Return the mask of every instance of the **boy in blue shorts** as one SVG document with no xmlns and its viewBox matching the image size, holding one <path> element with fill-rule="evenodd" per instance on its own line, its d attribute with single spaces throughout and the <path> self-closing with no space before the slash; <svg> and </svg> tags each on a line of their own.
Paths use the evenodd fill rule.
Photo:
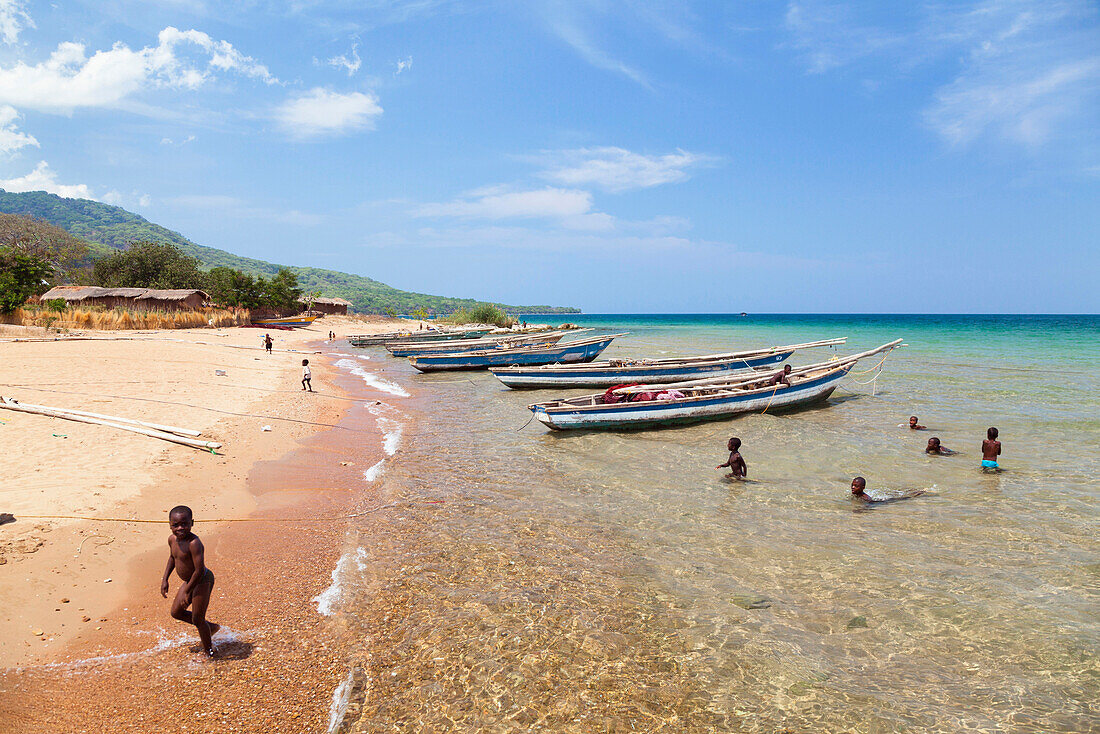
<svg viewBox="0 0 1100 734">
<path fill-rule="evenodd" d="M 1001 453 L 1001 444 L 998 438 L 999 433 L 997 428 L 991 426 L 987 431 L 987 439 L 983 441 L 982 448 L 982 457 L 981 467 L 984 472 L 993 471 L 999 471 L 998 457 Z"/>
</svg>

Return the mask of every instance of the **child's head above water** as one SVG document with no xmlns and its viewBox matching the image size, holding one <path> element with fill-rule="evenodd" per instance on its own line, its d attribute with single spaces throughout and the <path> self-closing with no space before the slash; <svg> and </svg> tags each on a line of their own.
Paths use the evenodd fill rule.
<svg viewBox="0 0 1100 734">
<path fill-rule="evenodd" d="M 909 425 L 912 426 L 916 425 L 918 422 L 918 417 L 914 415 L 915 416 L 910 416 L 909 421 Z"/>
<path fill-rule="evenodd" d="M 735 437 L 731 437 L 728 442 L 727 446 L 730 451 L 737 451 L 740 447 L 742 442 L 739 438 Z"/>
<path fill-rule="evenodd" d="M 927 450 L 939 450 L 940 446 L 940 439 L 936 437 L 933 437 L 928 440 Z"/>
<path fill-rule="evenodd" d="M 999 434 L 998 429 L 994 427 L 990 427 L 987 431 L 987 437 L 989 440 L 993 440 L 997 439 Z"/>
<path fill-rule="evenodd" d="M 862 495 L 866 485 L 866 480 L 861 476 L 857 476 L 852 480 L 851 487 L 851 491 L 853 495 Z"/>
</svg>

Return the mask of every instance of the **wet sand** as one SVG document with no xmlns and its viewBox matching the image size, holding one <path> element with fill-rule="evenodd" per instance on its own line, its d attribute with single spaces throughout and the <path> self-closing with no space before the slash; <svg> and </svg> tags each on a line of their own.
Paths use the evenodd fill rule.
<svg viewBox="0 0 1100 734">
<path fill-rule="evenodd" d="M 159 417 L 145 419 L 203 428 L 225 444 L 218 457 L 139 436 L 120 438 L 106 428 L 19 414 L 4 426 L 8 436 L 19 422 L 19 470 L 5 489 L 20 488 L 17 519 L 32 514 L 156 519 L 181 500 L 193 506 L 216 583 L 209 616 L 226 627 L 215 639 L 219 659 L 204 661 L 193 629 L 170 618 L 158 588 L 165 561 L 166 524 L 23 518 L 0 529 L 0 547 L 9 561 L 0 566 L 0 590 L 8 603 L 0 643 L 0 716 L 5 732 L 53 732 L 110 731 L 313 731 L 326 729 L 332 692 L 346 673 L 339 650 L 340 624 L 327 624 L 311 600 L 331 584 L 331 572 L 342 550 L 350 513 L 372 510 L 370 494 L 348 490 L 361 484 L 362 471 L 381 456 L 381 438 L 366 404 L 375 402 L 363 383 L 339 376 L 330 356 L 312 355 L 315 395 L 296 390 L 302 355 L 277 352 L 279 347 L 309 350 L 328 330 L 276 332 L 276 355 L 177 342 L 180 332 L 168 332 L 171 341 L 154 342 L 153 364 L 141 364 L 151 343 L 131 341 L 3 344 L 0 349 L 21 355 L 24 368 L 46 350 L 69 349 L 69 359 L 41 356 L 33 374 L 40 389 L 58 390 L 47 399 L 30 389 L 26 374 L 0 373 L 1 392 L 13 395 L 18 381 L 21 400 L 145 418 L 139 406 L 157 406 Z M 79 402 L 112 359 L 134 371 L 131 381 L 113 373 L 111 409 Z M 238 401 L 193 383 L 212 382 L 220 359 L 237 385 Z M 36 431 L 69 448 L 73 455 L 58 459 L 35 449 Z M 258 343 L 262 330 L 234 330 L 225 340 Z M 79 370 L 82 360 L 91 376 L 79 390 L 67 370 Z M 117 441 L 114 461 L 94 462 L 105 443 Z M 211 341 L 211 331 L 184 334 L 182 339 Z M 361 323 L 334 328 L 340 333 L 368 331 Z M 195 375 L 179 372 L 188 360 L 199 364 Z M 217 417 L 200 420 L 215 405 Z M 49 369 L 67 374 L 47 380 Z M 64 422 L 64 438 L 53 437 Z M 244 369 L 254 378 L 241 383 Z M 251 366 L 257 357 L 267 369 Z"/>
</svg>

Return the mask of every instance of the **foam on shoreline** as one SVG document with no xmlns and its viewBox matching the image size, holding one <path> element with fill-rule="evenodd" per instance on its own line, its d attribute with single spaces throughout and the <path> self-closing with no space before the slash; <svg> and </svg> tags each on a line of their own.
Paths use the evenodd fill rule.
<svg viewBox="0 0 1100 734">
<path fill-rule="evenodd" d="M 332 616 L 343 596 L 343 589 L 346 578 L 351 571 L 353 562 L 359 571 L 366 570 L 367 551 L 361 547 L 350 550 L 341 557 L 331 575 L 332 581 L 331 585 L 311 600 L 317 604 L 317 610 L 321 615 Z"/>
<path fill-rule="evenodd" d="M 343 358 L 336 361 L 336 366 L 344 369 L 353 374 L 360 377 L 366 384 L 376 389 L 400 397 L 409 397 L 410 395 L 406 390 L 396 383 L 386 380 L 369 371 L 364 369 L 354 360 L 350 358 Z"/>
</svg>

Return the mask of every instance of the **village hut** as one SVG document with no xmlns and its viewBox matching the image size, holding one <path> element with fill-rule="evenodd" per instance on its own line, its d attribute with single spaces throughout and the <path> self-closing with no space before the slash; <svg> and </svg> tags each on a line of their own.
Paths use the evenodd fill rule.
<svg viewBox="0 0 1100 734">
<path fill-rule="evenodd" d="M 92 286 L 56 286 L 39 297 L 42 302 L 59 299 L 64 300 L 68 306 L 100 306 L 108 308 L 122 307 L 138 310 L 199 310 L 209 298 L 205 292 L 193 289 L 181 290 L 159 290 L 140 288 L 107 288 Z"/>
<path fill-rule="evenodd" d="M 347 315 L 349 308 L 352 304 L 348 301 L 340 298 L 334 298 L 320 297 L 312 299 L 312 303 L 311 312 L 318 313 L 340 315 Z M 310 300 L 305 298 L 299 298 L 297 302 L 309 308 Z"/>
<path fill-rule="evenodd" d="M 194 289 L 164 290 L 146 289 L 144 293 L 136 297 L 133 302 L 136 308 L 146 310 L 161 310 L 165 311 L 196 310 L 201 309 L 204 303 L 209 301 L 210 296 L 203 291 Z"/>
</svg>

